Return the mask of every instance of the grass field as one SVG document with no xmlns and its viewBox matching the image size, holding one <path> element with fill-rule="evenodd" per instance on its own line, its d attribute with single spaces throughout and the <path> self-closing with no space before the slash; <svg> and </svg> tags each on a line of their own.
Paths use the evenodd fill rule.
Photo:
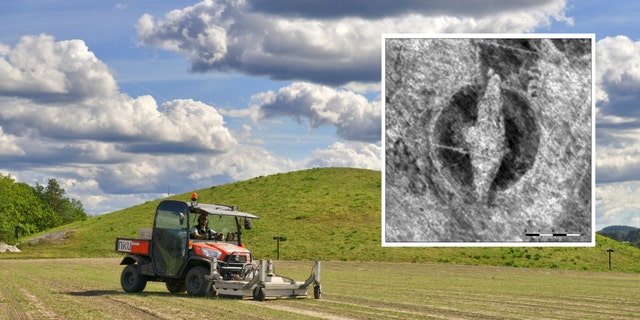
<svg viewBox="0 0 640 320">
<path fill-rule="evenodd" d="M 273 300 L 259 302 L 220 298 L 212 299 L 169 294 L 162 283 L 149 283 L 144 292 L 139 294 L 125 294 L 119 286 L 119 275 L 122 269 L 117 258 L 86 258 L 81 259 L 0 260 L 0 276 L 5 280 L 0 288 L 0 319 L 196 319 L 204 317 L 208 319 L 494 319 L 635 319 L 640 312 L 640 306 L 637 302 L 640 290 L 640 276 L 634 274 L 499 267 L 396 263 L 350 262 L 322 262 L 323 299 Z M 311 271 L 312 261 L 276 261 L 276 272 L 298 278 L 305 278 Z"/>
<path fill-rule="evenodd" d="M 223 299 L 216 300 L 170 295 L 162 283 L 150 283 L 142 294 L 125 294 L 119 284 L 121 255 L 114 252 L 115 237 L 136 237 L 139 228 L 151 227 L 155 208 L 160 199 L 115 212 L 95 217 L 21 240 L 21 253 L 0 253 L 0 319 L 195 319 L 199 318 L 246 319 L 561 319 L 636 319 L 640 311 L 640 249 L 600 236 L 596 236 L 596 246 L 588 248 L 544 247 L 381 248 L 380 172 L 354 169 L 326 168 L 280 174 L 199 190 L 201 202 L 237 204 L 240 209 L 261 216 L 243 238 L 257 259 L 275 258 L 275 241 L 270 237 L 281 234 L 289 239 L 281 244 L 283 261 L 276 261 L 276 272 L 302 281 L 309 276 L 314 260 L 322 260 L 323 299 L 283 300 L 260 302 Z M 65 236 L 28 245 L 27 239 L 60 233 Z M 607 249 L 613 249 L 612 272 L 608 268 Z M 189 193 L 172 197 L 188 200 Z"/>
</svg>

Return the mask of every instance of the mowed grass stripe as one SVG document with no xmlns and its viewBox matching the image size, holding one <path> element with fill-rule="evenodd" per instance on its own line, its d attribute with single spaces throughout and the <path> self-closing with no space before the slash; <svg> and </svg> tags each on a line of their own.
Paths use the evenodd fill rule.
<svg viewBox="0 0 640 320">
<path fill-rule="evenodd" d="M 344 266 L 357 265 L 352 272 L 344 271 L 338 286 L 326 291 L 325 299 L 359 305 L 385 305 L 397 310 L 410 309 L 417 312 L 429 308 L 451 312 L 471 310 L 479 314 L 520 318 L 536 316 L 543 317 L 551 315 L 558 317 L 593 317 L 628 318 L 639 312 L 640 308 L 632 302 L 639 287 L 637 275 L 627 275 L 549 270 L 545 271 L 526 269 L 440 265 L 380 264 L 376 270 L 375 264 L 353 264 L 345 263 Z M 602 290 L 611 284 L 626 290 Z M 328 262 L 324 270 L 330 270 Z M 369 268 L 368 273 L 362 270 Z"/>
<path fill-rule="evenodd" d="M 35 309 L 33 305 L 29 304 L 27 298 L 24 293 L 20 290 L 20 286 L 13 281 L 9 281 L 4 281 L 3 285 L 0 286 L 0 319 L 18 319 L 27 314 L 33 313 Z M 2 279 L 15 279 L 15 273 L 10 270 L 1 270 Z"/>
<path fill-rule="evenodd" d="M 370 319 L 374 318 L 389 319 L 424 319 L 427 315 L 423 313 L 410 312 L 406 310 L 401 310 L 389 308 L 383 308 L 375 303 L 370 305 L 351 303 L 338 299 L 325 297 L 313 304 L 304 303 L 305 308 L 319 312 L 329 313 L 336 316 L 333 317 L 343 317 L 361 319 Z M 292 305 L 289 301 L 278 301 L 277 303 L 289 305 Z"/>
<path fill-rule="evenodd" d="M 423 304 L 418 305 L 407 303 L 390 303 L 382 301 L 369 299 L 361 299 L 342 296 L 323 300 L 324 303 L 329 303 L 336 304 L 335 309 L 360 309 L 367 308 L 363 314 L 385 315 L 383 316 L 391 315 L 395 318 L 402 319 L 467 319 L 470 317 L 476 318 L 481 317 L 489 317 L 493 319 L 510 319 L 508 315 L 496 313 L 489 313 L 462 311 L 458 308 L 447 307 L 447 306 Z"/>
<path fill-rule="evenodd" d="M 426 304 L 434 307 L 456 305 L 465 305 L 471 308 L 485 308 L 489 310 L 500 310 L 499 314 L 504 314 L 517 309 L 516 314 L 520 314 L 522 310 L 527 310 L 532 314 L 551 312 L 557 313 L 590 314 L 600 313 L 603 309 L 605 314 L 609 314 L 613 316 L 618 316 L 622 314 L 632 314 L 639 311 L 633 300 L 617 299 L 585 298 L 567 296 L 560 292 L 541 294 L 528 294 L 520 292 L 514 292 L 510 294 L 495 294 L 490 291 L 482 293 L 473 293 L 461 291 L 441 291 L 427 293 L 421 292 L 413 292 L 412 296 L 422 295 L 423 302 L 414 306 L 420 307 Z M 618 309 L 608 312 L 607 306 L 616 305 Z M 562 299 L 557 298 L 564 295 Z"/>
<path fill-rule="evenodd" d="M 108 295 L 123 295 L 118 283 L 113 281 L 107 288 L 94 278 L 95 275 L 100 281 L 100 274 L 110 270 L 100 270 L 105 267 L 90 269 L 78 260 L 65 259 L 67 260 L 46 260 L 28 261 L 18 266 L 19 276 L 15 278 L 14 285 L 18 286 L 32 295 L 31 299 L 36 300 L 41 304 L 46 306 L 52 312 L 43 312 L 47 309 L 38 310 L 38 315 L 32 318 L 73 319 L 120 319 L 125 318 L 148 319 L 157 319 L 158 315 L 151 314 L 146 310 L 138 308 L 129 308 L 120 302 L 109 299 Z M 21 316 L 17 319 L 25 317 Z"/>
<path fill-rule="evenodd" d="M 345 320 L 354 319 L 353 315 L 345 313 L 343 309 L 341 312 L 331 312 L 336 311 L 329 308 L 324 308 L 318 307 L 323 304 L 314 304 L 304 303 L 300 304 L 294 303 L 288 303 L 284 300 L 271 300 L 266 303 L 261 303 L 256 301 L 244 300 L 243 302 L 247 304 L 258 304 L 263 308 L 267 308 L 273 310 L 281 311 L 290 313 L 289 317 L 292 317 L 297 319 L 301 317 L 309 317 L 313 319 Z M 288 302 L 294 302 L 293 300 Z"/>
<path fill-rule="evenodd" d="M 378 313 L 381 311 L 394 313 L 404 315 L 399 318 L 442 318 L 447 319 L 459 317 L 466 319 L 470 318 L 487 317 L 494 319 L 514 319 L 513 315 L 518 315 L 521 311 L 516 311 L 512 308 L 505 309 L 497 308 L 488 308 L 489 303 L 473 303 L 472 301 L 458 300 L 444 301 L 440 299 L 427 300 L 421 303 L 409 302 L 404 303 L 400 302 L 392 302 L 376 299 L 370 299 L 354 296 L 340 296 L 327 298 L 327 301 L 341 305 L 345 308 L 356 306 L 370 306 L 371 312 Z M 407 293 L 408 297 L 413 294 Z"/>
<path fill-rule="evenodd" d="M 507 267 L 481 267 L 440 264 L 422 264 L 359 262 L 323 262 L 321 280 L 324 292 L 323 299 L 288 300 L 257 303 L 221 298 L 216 300 L 169 294 L 163 283 L 150 283 L 142 294 L 125 294 L 120 287 L 119 278 L 122 267 L 118 265 L 119 259 L 105 259 L 7 260 L 0 261 L 0 275 L 9 280 L 0 288 L 0 314 L 18 315 L 16 318 L 53 316 L 68 319 L 190 318 L 214 310 L 229 320 L 247 318 L 276 319 L 326 317 L 335 315 L 336 319 L 354 319 L 381 318 L 417 319 L 424 318 L 446 319 L 465 318 L 508 319 L 552 318 L 564 319 L 634 319 L 640 312 L 640 304 L 636 304 L 640 294 L 640 276 L 633 274 L 513 268 Z M 313 263 L 308 261 L 275 261 L 277 272 L 301 280 L 308 276 Z M 36 309 L 32 301 L 35 296 L 41 307 Z"/>
<path fill-rule="evenodd" d="M 408 318 L 435 317 L 439 314 L 446 315 L 445 319 L 453 315 L 464 317 L 482 318 L 486 317 L 494 319 L 500 318 L 511 319 L 544 318 L 551 317 L 556 318 L 583 319 L 588 318 L 631 319 L 635 318 L 639 310 L 635 307 L 622 309 L 617 307 L 613 308 L 611 304 L 567 303 L 562 298 L 557 296 L 546 299 L 535 299 L 527 296 L 517 297 L 517 292 L 510 296 L 494 296 L 488 293 L 481 297 L 477 295 L 466 295 L 462 293 L 454 293 L 450 296 L 437 295 L 417 303 L 411 299 L 415 294 L 407 292 L 407 297 L 413 302 L 389 302 L 379 298 L 367 298 L 360 296 L 353 296 L 343 295 L 327 297 L 325 300 L 342 306 L 344 310 L 358 306 L 371 306 L 373 313 L 382 310 L 389 312 L 395 312 L 403 314 Z"/>
<path fill-rule="evenodd" d="M 19 269 L 7 268 L 2 267 L 2 269 L 10 270 L 10 275 L 4 276 L 3 274 L 3 279 L 8 279 L 3 283 L 2 287 L 13 295 L 12 304 L 19 305 L 22 309 L 20 313 L 13 315 L 15 319 L 38 319 L 42 318 L 53 319 L 59 319 L 65 314 L 60 312 L 54 305 L 61 302 L 54 299 L 52 290 L 48 283 L 47 278 L 41 273 L 37 273 L 26 277 L 22 276 L 22 271 L 29 270 L 33 267 L 33 264 L 29 266 L 24 266 Z"/>
</svg>

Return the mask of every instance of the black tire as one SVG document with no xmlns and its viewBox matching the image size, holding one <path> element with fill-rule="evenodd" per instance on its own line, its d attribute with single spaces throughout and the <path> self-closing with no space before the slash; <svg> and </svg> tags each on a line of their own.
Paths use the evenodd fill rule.
<svg viewBox="0 0 640 320">
<path fill-rule="evenodd" d="M 166 287 L 169 292 L 173 294 L 178 294 L 183 293 L 186 291 L 186 287 L 184 282 L 180 281 L 172 280 L 170 280 L 166 282 Z"/>
<path fill-rule="evenodd" d="M 320 284 L 314 286 L 314 298 L 317 299 L 321 299 L 322 297 L 322 288 Z"/>
<path fill-rule="evenodd" d="M 146 286 L 147 282 L 147 278 L 143 275 L 138 273 L 137 269 L 137 265 L 127 265 L 123 270 L 121 274 L 121 285 L 124 291 L 130 293 L 134 293 L 143 291 Z"/>
<path fill-rule="evenodd" d="M 211 286 L 211 282 L 206 280 L 205 276 L 209 274 L 209 269 L 201 266 L 196 266 L 188 271 L 185 279 L 185 283 L 186 289 L 188 294 L 194 296 L 204 296 L 207 292 Z"/>
<path fill-rule="evenodd" d="M 266 291 L 264 287 L 259 287 L 256 287 L 253 292 L 253 299 L 257 301 L 265 301 L 266 299 Z"/>
</svg>

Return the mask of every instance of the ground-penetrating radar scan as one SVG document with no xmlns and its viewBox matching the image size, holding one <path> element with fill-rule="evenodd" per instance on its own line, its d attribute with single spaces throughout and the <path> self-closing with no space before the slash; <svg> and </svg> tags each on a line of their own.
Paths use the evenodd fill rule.
<svg viewBox="0 0 640 320">
<path fill-rule="evenodd" d="M 502 243 L 588 245 L 593 241 L 592 218 L 593 186 L 592 173 L 593 132 L 592 85 L 592 35 L 566 35 L 561 38 L 418 38 L 384 37 L 384 85 L 385 141 L 383 244 L 391 245 L 402 243 L 433 245 L 439 243 Z"/>
</svg>

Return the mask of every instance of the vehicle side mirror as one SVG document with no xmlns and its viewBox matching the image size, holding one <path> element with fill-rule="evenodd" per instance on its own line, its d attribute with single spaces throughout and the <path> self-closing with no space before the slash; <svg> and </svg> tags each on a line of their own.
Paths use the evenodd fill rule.
<svg viewBox="0 0 640 320">
<path fill-rule="evenodd" d="M 245 218 L 244 221 L 244 229 L 249 230 L 253 229 L 252 228 L 252 219 L 248 218 Z"/>
</svg>

